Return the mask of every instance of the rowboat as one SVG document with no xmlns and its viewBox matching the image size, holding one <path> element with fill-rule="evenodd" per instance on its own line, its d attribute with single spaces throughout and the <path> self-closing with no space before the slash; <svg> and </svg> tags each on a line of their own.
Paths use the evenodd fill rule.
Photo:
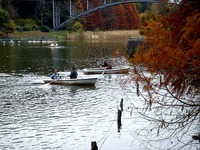
<svg viewBox="0 0 200 150">
<path fill-rule="evenodd" d="M 52 43 L 51 42 L 50 47 L 58 47 L 58 43 Z"/>
<path fill-rule="evenodd" d="M 9 43 L 10 44 L 14 44 L 15 43 L 14 40 L 10 40 Z"/>
<path fill-rule="evenodd" d="M 119 66 L 117 67 L 112 67 L 112 69 L 106 69 L 102 67 L 100 68 L 84 68 L 83 71 L 84 74 L 103 74 L 101 73 L 108 74 L 115 74 L 128 73 L 130 70 L 131 69 L 127 66 Z"/>
<path fill-rule="evenodd" d="M 97 78 L 81 78 L 71 79 L 68 77 L 64 77 L 66 78 L 56 79 L 46 79 L 42 80 L 45 82 L 43 83 L 56 84 L 60 84 L 75 85 L 93 85 L 97 82 Z"/>
</svg>

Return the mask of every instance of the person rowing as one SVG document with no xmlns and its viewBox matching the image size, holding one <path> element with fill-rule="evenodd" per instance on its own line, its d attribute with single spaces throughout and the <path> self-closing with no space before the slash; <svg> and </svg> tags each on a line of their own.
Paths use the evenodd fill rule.
<svg viewBox="0 0 200 150">
<path fill-rule="evenodd" d="M 52 73 L 53 72 L 51 76 L 50 75 L 51 79 L 59 79 L 60 78 L 58 72 L 57 74 L 57 69 L 52 69 Z"/>
<path fill-rule="evenodd" d="M 70 75 L 69 74 L 70 79 L 72 79 L 77 78 L 78 74 L 75 68 L 76 67 L 72 67 L 72 69 Z"/>
<path fill-rule="evenodd" d="M 55 47 L 59 45 L 57 44 L 59 43 L 53 42 L 49 45 L 52 47 Z"/>
<path fill-rule="evenodd" d="M 112 65 L 111 64 L 104 61 L 103 65 L 101 66 L 107 69 L 112 69 Z"/>
</svg>

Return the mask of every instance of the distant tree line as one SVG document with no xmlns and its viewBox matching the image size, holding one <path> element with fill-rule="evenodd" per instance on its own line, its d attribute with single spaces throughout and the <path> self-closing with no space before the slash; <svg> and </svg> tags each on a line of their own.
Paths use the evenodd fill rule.
<svg viewBox="0 0 200 150">
<path fill-rule="evenodd" d="M 0 0 L 0 31 L 6 33 L 6 34 L 14 32 L 15 30 L 20 31 L 43 30 L 47 32 L 52 28 L 53 20 L 53 14 L 52 10 L 53 8 L 52 1 L 47 0 L 33 1 L 4 0 Z M 79 19 L 67 26 L 65 29 L 72 31 L 86 30 L 95 31 L 99 30 L 103 31 L 108 30 L 125 30 L 138 29 L 139 25 L 139 14 L 148 10 L 152 4 L 148 3 L 140 3 L 136 4 L 132 3 L 127 4 L 119 5 L 107 8 L 103 10 L 94 12 L 85 17 Z M 69 18 L 69 2 L 65 1 L 61 1 L 61 23 Z M 86 0 L 76 0 L 76 8 L 78 13 L 84 12 L 86 9 Z M 94 8 L 100 5 L 100 0 L 93 0 L 91 4 Z"/>
</svg>

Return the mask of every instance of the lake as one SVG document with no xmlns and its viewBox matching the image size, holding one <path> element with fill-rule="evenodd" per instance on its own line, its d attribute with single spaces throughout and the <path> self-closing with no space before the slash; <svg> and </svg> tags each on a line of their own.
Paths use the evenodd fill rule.
<svg viewBox="0 0 200 150">
<path fill-rule="evenodd" d="M 91 142 L 96 140 L 99 150 L 135 150 L 148 149 L 155 150 L 160 148 L 164 149 L 170 144 L 172 144 L 172 140 L 162 141 L 158 141 L 157 133 L 148 132 L 153 128 L 153 123 L 142 119 L 135 108 L 135 106 L 142 106 L 147 104 L 136 93 L 135 83 L 131 73 L 127 74 L 120 74 L 88 75 L 98 77 L 97 83 L 93 86 L 65 86 L 44 84 L 42 80 L 49 76 L 52 68 L 56 68 L 60 71 L 68 73 L 73 65 L 77 68 L 79 76 L 83 75 L 82 69 L 86 67 L 97 67 L 101 65 L 103 61 L 110 61 L 114 65 L 130 65 L 127 60 L 123 55 L 128 41 L 98 42 L 63 41 L 58 43 L 60 47 L 56 48 L 51 48 L 48 43 L 27 43 L 0 44 L 0 111 L 0 149 L 5 150 L 51 150 L 87 150 L 91 149 Z M 122 125 L 120 129 L 117 123 L 117 114 L 121 99 L 123 100 Z"/>
</svg>

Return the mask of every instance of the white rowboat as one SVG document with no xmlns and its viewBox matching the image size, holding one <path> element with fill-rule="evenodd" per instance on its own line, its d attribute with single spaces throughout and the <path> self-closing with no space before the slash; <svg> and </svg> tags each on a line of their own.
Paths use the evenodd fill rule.
<svg viewBox="0 0 200 150">
<path fill-rule="evenodd" d="M 46 79 L 42 80 L 45 82 L 43 83 L 56 84 L 60 84 L 75 85 L 93 85 L 97 82 L 97 78 L 77 78 L 73 79 L 67 78 L 64 78 L 60 79 Z"/>
<path fill-rule="evenodd" d="M 50 47 L 58 47 L 58 43 L 52 43 L 51 42 Z"/>
<path fill-rule="evenodd" d="M 99 68 L 84 68 L 83 70 L 84 74 L 103 74 L 101 73 L 108 74 L 115 74 L 128 73 L 130 70 L 131 69 L 127 66 L 123 66 L 123 67 L 121 66 L 119 67 L 112 67 L 112 69 L 104 69 L 103 67 Z"/>
</svg>

